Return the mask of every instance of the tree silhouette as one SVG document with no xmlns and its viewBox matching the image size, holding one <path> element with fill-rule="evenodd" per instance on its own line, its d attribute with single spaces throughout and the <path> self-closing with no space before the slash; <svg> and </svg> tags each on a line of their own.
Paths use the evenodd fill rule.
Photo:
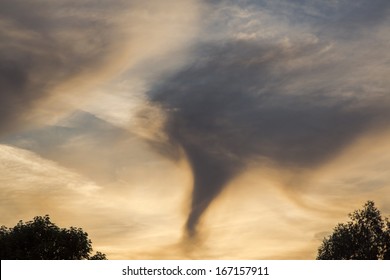
<svg viewBox="0 0 390 280">
<path fill-rule="evenodd" d="M 367 260 L 390 259 L 390 223 L 387 218 L 383 219 L 380 212 L 375 206 L 373 201 L 368 201 L 362 210 L 357 210 L 350 214 L 349 215 L 351 221 L 345 224 L 338 224 L 335 228 L 333 233 L 328 237 L 324 239 L 322 244 L 319 248 L 317 258 L 319 260 Z"/>
<path fill-rule="evenodd" d="M 29 221 L 25 223 L 21 220 L 14 228 L 8 228 L 1 225 L 0 232 L 0 258 L 3 260 L 7 259 L 20 260 L 75 260 L 90 259 L 97 260 L 106 259 L 106 255 L 98 251 L 95 255 L 91 256 L 92 248 L 92 243 L 87 234 L 81 228 L 71 227 L 68 229 L 59 227 L 50 221 L 50 217 L 47 215 L 43 217 L 39 216 L 34 217 L 33 221 Z"/>
</svg>

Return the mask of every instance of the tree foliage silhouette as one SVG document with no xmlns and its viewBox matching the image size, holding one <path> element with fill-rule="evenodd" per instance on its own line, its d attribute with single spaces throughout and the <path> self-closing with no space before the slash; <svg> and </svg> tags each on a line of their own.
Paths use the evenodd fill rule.
<svg viewBox="0 0 390 280">
<path fill-rule="evenodd" d="M 390 222 L 387 218 L 383 219 L 380 212 L 375 206 L 373 201 L 368 201 L 362 210 L 357 210 L 350 214 L 349 215 L 351 221 L 344 224 L 338 224 L 335 228 L 333 233 L 328 237 L 324 239 L 322 244 L 319 248 L 317 258 L 319 260 L 367 260 L 390 259 Z"/>
<path fill-rule="evenodd" d="M 68 229 L 59 227 L 50 221 L 50 218 L 47 214 L 45 217 L 37 216 L 31 221 L 25 222 L 19 221 L 17 225 L 11 229 L 1 225 L 0 232 L 0 258 L 3 260 L 7 259 L 20 260 L 75 260 L 90 259 L 97 260 L 106 259 L 106 255 L 98 251 L 95 255 L 91 256 L 92 248 L 92 243 L 87 234 L 81 228 L 71 227 Z"/>
</svg>

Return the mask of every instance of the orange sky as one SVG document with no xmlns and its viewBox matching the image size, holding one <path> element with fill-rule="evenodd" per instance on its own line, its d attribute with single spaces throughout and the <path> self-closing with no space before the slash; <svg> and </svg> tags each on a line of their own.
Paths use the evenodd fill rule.
<svg viewBox="0 0 390 280">
<path fill-rule="evenodd" d="M 373 200 L 384 215 L 390 215 L 390 106 L 389 92 L 389 4 L 385 1 L 357 1 L 351 9 L 349 0 L 328 3 L 294 4 L 289 1 L 215 1 L 175 0 L 146 2 L 113 0 L 108 3 L 92 0 L 84 4 L 71 0 L 34 0 L 20 6 L 21 1 L 4 0 L 0 5 L 0 88 L 0 197 L 1 225 L 13 226 L 20 220 L 29 221 L 35 216 L 48 214 L 61 227 L 78 226 L 90 234 L 94 249 L 106 253 L 109 259 L 313 259 L 322 240 L 339 223 L 347 220 L 347 214 L 361 207 L 368 200 Z M 199 219 L 193 219 L 196 235 L 189 240 L 188 214 L 202 204 L 206 206 Z"/>
</svg>

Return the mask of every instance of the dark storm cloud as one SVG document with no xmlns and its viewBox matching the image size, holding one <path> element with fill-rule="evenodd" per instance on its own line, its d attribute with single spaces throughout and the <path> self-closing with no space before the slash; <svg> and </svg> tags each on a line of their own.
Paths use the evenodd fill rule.
<svg viewBox="0 0 390 280">
<path fill-rule="evenodd" d="M 1 0 L 0 5 L 0 86 L 1 90 L 0 101 L 0 132 L 11 128 L 20 120 L 26 121 L 29 110 L 39 101 L 51 94 L 55 87 L 79 74 L 94 70 L 107 56 L 112 46 L 110 41 L 115 34 L 110 14 L 124 6 L 118 1 L 111 1 L 110 5 L 97 1 L 85 1 L 81 3 L 77 1 L 39 1 Z"/>
<path fill-rule="evenodd" d="M 192 168 L 194 179 L 191 213 L 188 218 L 186 227 L 189 234 L 194 236 L 200 217 L 209 205 L 231 179 L 253 162 L 267 162 L 280 167 L 293 168 L 313 168 L 320 165 L 335 156 L 347 145 L 368 129 L 383 126 L 389 119 L 388 104 L 379 104 L 375 101 L 365 104 L 355 96 L 339 97 L 331 96 L 342 87 L 346 91 L 354 89 L 354 82 L 343 84 L 341 80 L 330 81 L 335 75 L 328 64 L 318 65 L 308 68 L 302 66 L 286 67 L 297 62 L 315 59 L 324 47 L 322 43 L 314 44 L 297 43 L 293 48 L 286 48 L 281 45 L 263 45 L 257 42 L 235 41 L 202 47 L 198 54 L 198 59 L 189 67 L 158 86 L 150 94 L 151 99 L 169 113 L 165 129 L 172 143 L 183 148 Z"/>
</svg>

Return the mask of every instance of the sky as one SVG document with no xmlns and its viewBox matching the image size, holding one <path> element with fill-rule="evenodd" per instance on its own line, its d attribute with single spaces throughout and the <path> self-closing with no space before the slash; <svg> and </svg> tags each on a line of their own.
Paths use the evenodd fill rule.
<svg viewBox="0 0 390 280">
<path fill-rule="evenodd" d="M 35 216 L 49 214 L 53 222 L 62 227 L 78 226 L 89 233 L 94 249 L 106 253 L 109 259 L 314 259 L 322 241 L 338 223 L 348 221 L 348 213 L 362 207 L 367 200 L 373 200 L 384 216 L 390 215 L 390 61 L 390 2 L 383 0 L 288 1 L 284 0 L 183 0 L 149 1 L 1 0 L 0 9 L 0 224 L 12 227 L 20 220 L 29 221 Z"/>
</svg>

